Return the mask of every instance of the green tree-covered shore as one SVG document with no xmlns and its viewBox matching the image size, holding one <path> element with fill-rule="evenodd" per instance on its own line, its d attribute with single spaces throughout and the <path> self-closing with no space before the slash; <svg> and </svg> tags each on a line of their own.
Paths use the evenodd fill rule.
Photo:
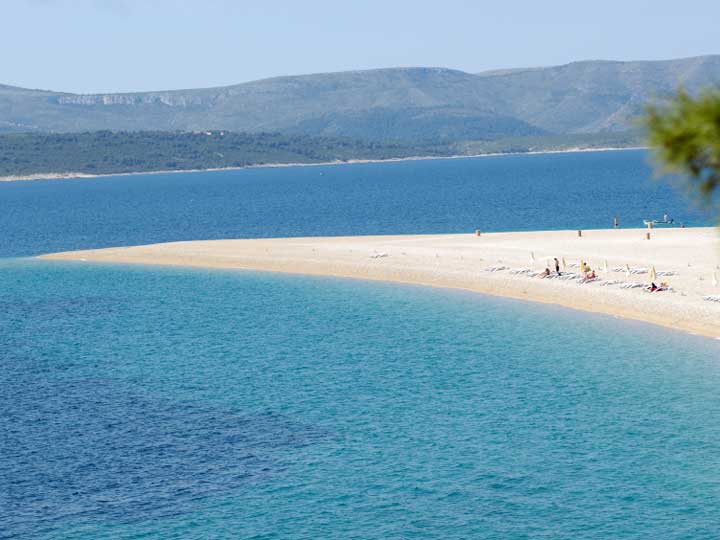
<svg viewBox="0 0 720 540">
<path fill-rule="evenodd" d="M 160 131 L 128 132 L 97 131 L 82 133 L 31 133 L 0 135 L 0 177 L 74 173 L 91 174 L 111 174 L 137 172 L 172 171 L 257 166 L 272 164 L 311 163 L 358 160 L 381 160 L 414 157 L 436 157 L 490 153 L 562 150 L 578 147 L 631 146 L 638 144 L 639 139 L 626 135 L 590 135 L 543 137 L 520 137 L 490 141 L 438 142 L 374 141 L 345 138 L 271 133 L 238 133 L 223 131 L 183 132 L 164 132 Z"/>
</svg>

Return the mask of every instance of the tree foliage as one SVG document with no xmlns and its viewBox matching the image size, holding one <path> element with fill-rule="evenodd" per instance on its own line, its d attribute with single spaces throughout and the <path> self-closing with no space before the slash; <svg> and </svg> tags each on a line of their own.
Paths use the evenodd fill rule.
<svg viewBox="0 0 720 540">
<path fill-rule="evenodd" d="M 707 200 L 714 201 L 720 191 L 720 90 L 709 90 L 695 97 L 683 90 L 665 104 L 650 106 L 644 119 L 650 144 L 655 150 L 666 171 L 681 174 L 688 177 L 691 187 Z"/>
<path fill-rule="evenodd" d="M 183 132 L 123 132 L 98 131 L 81 133 L 42 134 L 36 133 L 0 135 L 0 176 L 72 172 L 98 174 L 168 170 L 181 170 L 255 166 L 271 163 L 313 163 L 359 159 L 388 159 L 418 155 L 441 156 L 450 153 L 450 147 L 431 144 L 394 142 L 366 141 L 335 137 L 318 137 L 272 133 L 235 133 L 223 131 Z"/>
<path fill-rule="evenodd" d="M 362 159 L 377 160 L 418 156 L 439 156 L 550 150 L 578 147 L 631 146 L 638 143 L 626 134 L 589 134 L 552 136 L 518 137 L 488 141 L 465 141 L 461 143 L 451 143 L 420 141 L 385 141 L 272 133 L 237 133 L 225 131 L 178 132 L 128 132 L 97 131 L 81 133 L 31 133 L 0 135 L 0 176 L 27 175 L 49 173 L 69 173 L 108 174 L 165 170 L 181 170 L 255 166 L 273 163 L 313 163 Z"/>
</svg>

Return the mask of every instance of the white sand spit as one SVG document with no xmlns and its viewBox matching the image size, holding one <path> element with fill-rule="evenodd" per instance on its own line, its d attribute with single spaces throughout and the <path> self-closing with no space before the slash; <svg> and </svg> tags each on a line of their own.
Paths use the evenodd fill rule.
<svg viewBox="0 0 720 540">
<path fill-rule="evenodd" d="M 654 229 L 651 240 L 645 240 L 645 229 L 585 230 L 581 238 L 573 231 L 527 232 L 515 233 L 394 236 L 263 239 L 195 241 L 50 254 L 43 259 L 139 264 L 247 269 L 401 282 L 471 290 L 483 293 L 561 305 L 572 308 L 630 318 L 712 337 L 720 337 L 720 303 L 704 300 L 706 296 L 720 295 L 720 288 L 713 284 L 713 274 L 720 263 L 720 237 L 714 228 Z M 649 279 L 648 273 L 623 273 L 611 269 L 656 268 L 658 282 L 665 281 L 672 290 L 652 293 L 643 290 Z M 555 257 L 566 260 L 574 275 L 545 278 L 541 276 L 547 262 Z M 583 284 L 579 266 L 581 261 L 588 263 L 599 279 Z M 530 251 L 536 256 L 532 270 L 528 268 Z"/>
</svg>

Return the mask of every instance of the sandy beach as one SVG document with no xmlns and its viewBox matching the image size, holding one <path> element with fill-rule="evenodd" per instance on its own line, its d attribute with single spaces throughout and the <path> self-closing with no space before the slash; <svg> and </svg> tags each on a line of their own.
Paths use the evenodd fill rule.
<svg viewBox="0 0 720 540">
<path fill-rule="evenodd" d="M 720 236 L 715 228 L 654 229 L 650 241 L 645 238 L 646 231 L 641 229 L 583 231 L 582 237 L 575 231 L 525 232 L 511 233 L 352 237 L 300 238 L 197 241 L 59 253 L 44 255 L 43 259 L 155 265 L 164 265 L 255 270 L 368 279 L 464 289 L 482 293 L 548 303 L 642 321 L 720 339 L 720 302 L 708 301 L 703 297 L 720 295 L 720 287 L 714 281 L 720 274 Z M 598 280 L 582 283 L 579 266 L 584 260 L 597 272 Z M 670 291 L 645 292 L 653 267 L 656 272 L 655 283 L 667 282 Z M 547 265 L 554 271 L 554 256 L 567 264 L 561 276 L 541 277 Z"/>
</svg>

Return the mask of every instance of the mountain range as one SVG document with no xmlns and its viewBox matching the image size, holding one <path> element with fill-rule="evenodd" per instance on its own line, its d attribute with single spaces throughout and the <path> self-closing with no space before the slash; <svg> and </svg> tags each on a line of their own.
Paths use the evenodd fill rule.
<svg viewBox="0 0 720 540">
<path fill-rule="evenodd" d="M 0 132 L 76 132 L 102 130 L 123 131 L 161 130 L 166 131 L 226 130 L 240 132 L 271 132 L 384 140 L 466 141 L 567 134 L 626 133 L 635 129 L 634 121 L 648 101 L 669 95 L 682 85 L 691 92 L 720 84 L 720 55 L 661 61 L 583 61 L 555 67 L 501 70 L 474 73 L 442 68 L 398 68 L 280 77 L 216 88 L 112 94 L 73 94 L 0 85 Z"/>
</svg>

